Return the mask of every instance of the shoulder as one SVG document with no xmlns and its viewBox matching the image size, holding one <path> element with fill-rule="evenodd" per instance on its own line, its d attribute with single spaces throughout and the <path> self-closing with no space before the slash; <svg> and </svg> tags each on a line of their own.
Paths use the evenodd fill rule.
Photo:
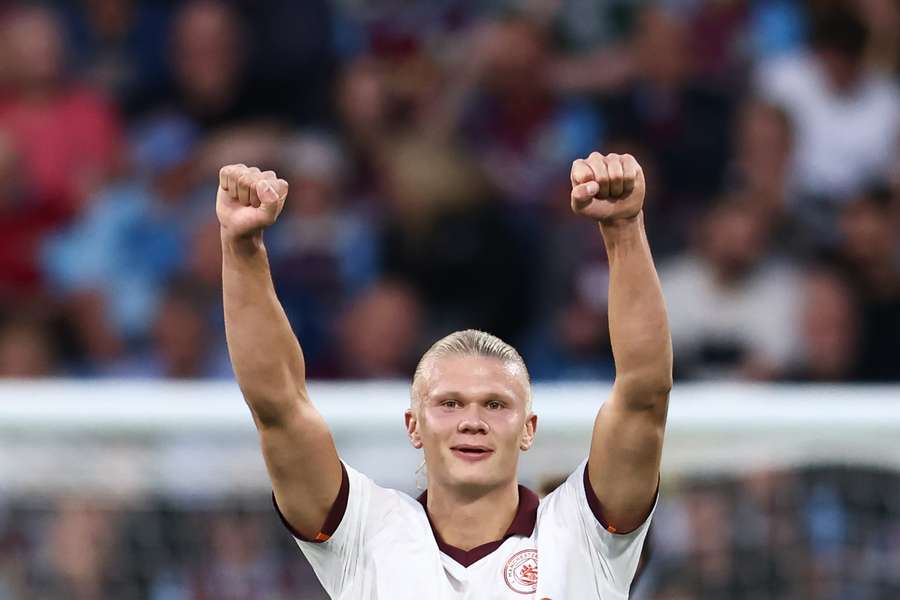
<svg viewBox="0 0 900 600">
<path fill-rule="evenodd" d="M 396 489 L 380 486 L 366 475 L 345 464 L 349 482 L 349 498 L 348 509 L 352 509 L 366 512 L 366 518 L 374 528 L 395 525 L 397 518 L 407 523 L 412 518 L 420 518 L 425 519 L 425 511 L 419 502 L 406 493 Z"/>
</svg>

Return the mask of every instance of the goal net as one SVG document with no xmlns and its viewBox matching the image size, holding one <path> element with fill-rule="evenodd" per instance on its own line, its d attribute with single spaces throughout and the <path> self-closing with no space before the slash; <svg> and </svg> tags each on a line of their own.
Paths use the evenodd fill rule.
<svg viewBox="0 0 900 600">
<path fill-rule="evenodd" d="M 88 382 L 0 383 L 0 600 L 207 600 L 324 599 L 314 575 L 272 512 L 268 485 L 253 426 L 236 386 L 230 383 Z M 755 600 L 900 599 L 900 387 L 820 387 L 724 385 L 678 385 L 672 395 L 663 466 L 661 500 L 632 597 L 641 600 L 749 599 Z M 343 459 L 381 484 L 415 494 L 419 454 L 406 443 L 402 413 L 408 405 L 408 385 L 401 383 L 310 385 L 310 393 L 331 427 Z M 594 414 L 610 389 L 607 384 L 577 385 L 535 385 L 535 410 L 539 416 L 536 446 L 520 460 L 520 480 L 535 490 L 548 489 L 586 456 Z"/>
</svg>

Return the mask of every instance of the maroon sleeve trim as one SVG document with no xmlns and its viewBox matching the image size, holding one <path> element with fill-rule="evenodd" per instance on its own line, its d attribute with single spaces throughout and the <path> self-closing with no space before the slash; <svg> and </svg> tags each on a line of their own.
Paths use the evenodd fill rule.
<svg viewBox="0 0 900 600">
<path fill-rule="evenodd" d="M 630 531 L 619 531 L 616 527 L 612 526 L 604 516 L 602 507 L 590 482 L 588 463 L 586 463 L 584 468 L 583 481 L 587 502 L 590 509 L 597 521 L 608 531 L 615 534 L 624 534 L 631 533 L 634 529 Z M 644 523 L 652 511 L 654 505 L 651 505 L 641 523 Z M 658 486 L 657 488 L 657 496 L 658 494 Z"/>
<path fill-rule="evenodd" d="M 288 521 L 281 511 L 277 502 L 273 491 L 272 498 L 274 508 L 281 522 L 293 536 L 302 541 L 314 543 L 321 543 L 327 541 L 334 533 L 340 524 L 345 514 L 349 496 L 349 478 L 345 466 L 341 462 L 342 475 L 342 479 L 338 494 L 333 504 L 319 533 L 312 539 L 308 538 L 297 531 Z"/>
<path fill-rule="evenodd" d="M 601 525 L 608 531 L 615 533 L 617 530 L 609 525 L 602 513 L 602 508 L 594 490 L 590 482 L 588 464 L 586 462 L 583 475 L 583 482 L 588 505 L 594 516 Z"/>
</svg>

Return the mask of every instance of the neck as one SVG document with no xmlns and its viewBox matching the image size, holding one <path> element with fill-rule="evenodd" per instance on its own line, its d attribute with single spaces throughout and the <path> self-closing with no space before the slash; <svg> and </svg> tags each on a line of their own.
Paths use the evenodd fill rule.
<svg viewBox="0 0 900 600">
<path fill-rule="evenodd" d="M 517 481 L 513 478 L 508 483 L 476 496 L 470 495 L 453 488 L 432 482 L 429 486 L 427 497 L 427 510 L 433 526 L 445 543 L 467 551 L 486 543 L 501 539 L 510 527 L 518 508 L 519 496 Z"/>
</svg>

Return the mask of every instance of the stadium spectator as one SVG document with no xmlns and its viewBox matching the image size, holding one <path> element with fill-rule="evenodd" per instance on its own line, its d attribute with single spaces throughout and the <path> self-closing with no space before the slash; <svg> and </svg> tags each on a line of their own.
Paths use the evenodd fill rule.
<svg viewBox="0 0 900 600">
<path fill-rule="evenodd" d="M 85 0 L 75 3 L 63 3 L 59 7 L 66 26 L 72 57 L 70 61 L 83 80 L 116 100 L 126 116 L 130 115 L 141 94 L 160 85 L 165 75 L 166 60 L 165 45 L 159 42 L 165 38 L 169 24 L 171 10 L 167 3 L 147 2 L 136 0 Z"/>
<path fill-rule="evenodd" d="M 389 211 L 382 232 L 383 271 L 386 276 L 409 282 L 428 309 L 425 337 L 434 338 L 461 327 L 472 326 L 517 340 L 522 335 L 531 315 L 532 286 L 528 274 L 530 249 L 515 221 L 515 217 L 493 194 L 478 166 L 457 148 L 414 139 L 396 143 L 383 158 L 381 177 L 385 183 Z M 492 291 L 489 296 L 478 292 L 489 287 Z"/>
<path fill-rule="evenodd" d="M 541 250 L 537 279 L 543 283 L 536 291 L 536 323 L 522 349 L 532 377 L 539 380 L 585 380 L 598 379 L 613 380 L 614 370 L 609 335 L 607 311 L 607 291 L 609 272 L 605 251 L 595 238 L 593 228 L 565 219 L 548 219 L 543 226 Z M 559 205 L 568 209 L 563 200 Z"/>
<path fill-rule="evenodd" d="M 896 358 L 900 353 L 900 242 L 897 235 L 900 225 L 890 191 L 877 186 L 858 196 L 845 205 L 840 217 L 841 242 L 839 248 L 839 259 L 845 269 L 848 280 L 854 288 L 861 306 L 862 334 L 861 367 L 860 378 L 864 380 L 890 381 L 900 379 L 900 366 Z"/>
<path fill-rule="evenodd" d="M 758 205 L 777 221 L 781 219 L 789 207 L 789 188 L 791 172 L 790 160 L 793 148 L 793 129 L 789 116 L 779 107 L 757 99 L 748 99 L 739 108 L 735 125 L 734 154 L 729 174 L 730 186 L 744 191 L 755 198 Z"/>
<path fill-rule="evenodd" d="M 73 600 L 93 600 L 112 596 L 128 598 L 133 597 L 125 593 L 115 569 L 115 545 L 117 540 L 118 524 L 114 513 L 83 498 L 62 497 L 58 501 L 47 525 L 47 535 L 40 541 L 47 546 L 41 549 L 44 560 L 35 565 L 33 571 L 33 588 L 39 598 L 62 597 Z"/>
<path fill-rule="evenodd" d="M 333 139 L 323 134 L 306 133 L 287 140 L 278 161 L 286 166 L 281 170 L 291 187 L 293 203 L 288 204 L 267 241 L 274 279 L 281 282 L 278 287 L 279 297 L 303 344 L 310 371 L 316 375 L 319 364 L 328 352 L 333 351 L 332 333 L 335 329 L 337 314 L 344 299 L 353 297 L 373 283 L 378 273 L 377 232 L 372 217 L 359 207 L 348 191 L 344 175 L 348 169 L 341 149 Z"/>
<path fill-rule="evenodd" d="M 3 242 L 0 246 L 0 297 L 9 302 L 22 302 L 38 297 L 45 289 L 38 258 L 40 247 L 44 237 L 68 217 L 60 203 L 50 198 L 43 197 L 28 186 L 28 178 L 23 176 L 20 156 L 11 138 L 0 129 L 0 238 Z"/>
<path fill-rule="evenodd" d="M 169 210 L 190 205 L 191 190 L 166 199 L 170 185 L 194 188 L 227 162 L 281 166 L 296 123 L 314 122 L 339 151 L 341 175 L 298 173 L 293 184 L 312 200 L 269 235 L 280 286 L 296 299 L 290 312 L 314 364 L 332 377 L 339 309 L 383 276 L 408 281 L 422 301 L 423 334 L 473 322 L 524 343 L 538 378 L 609 376 L 602 306 L 583 302 L 579 289 L 603 277 L 605 256 L 556 219 L 553 208 L 567 160 L 581 142 L 638 154 L 661 194 L 646 222 L 661 259 L 679 252 L 695 237 L 694 215 L 719 188 L 751 198 L 770 231 L 764 252 L 818 265 L 824 251 L 854 294 L 862 353 L 887 357 L 893 321 L 891 265 L 872 253 L 899 208 L 896 199 L 867 240 L 871 209 L 854 209 L 876 172 L 900 190 L 895 25 L 899 10 L 890 0 L 744 3 L 665 2 L 639 6 L 618 0 L 588 9 L 575 0 L 494 8 L 451 1 L 402 11 L 387 5 L 276 2 L 262 15 L 250 1 L 195 0 L 177 6 L 128 0 L 81 3 L 11 3 L 3 15 L 0 67 L 0 291 L 6 305 L 29 302 L 51 317 L 60 354 L 56 372 L 99 373 L 143 355 L 164 281 L 179 272 L 211 290 L 219 285 L 218 243 L 207 219 L 184 219 L 177 232 L 157 227 Z M 464 275 L 466 291 L 497 280 L 503 296 L 486 303 L 444 285 L 473 255 L 480 258 Z M 124 170 L 125 158 L 145 152 L 150 137 L 154 157 L 135 171 Z M 180 127 L 193 132 L 190 153 L 181 142 L 157 141 Z M 801 377 L 802 355 L 774 369 L 789 378 Z M 875 358 L 866 379 L 893 378 L 893 369 Z M 114 234 L 121 252 L 93 258 Z M 135 206 L 136 189 L 146 196 L 131 220 L 119 217 Z M 152 162 L 180 164 L 164 178 Z M 122 139 L 117 116 L 122 111 L 130 136 Z M 809 318 L 825 321 L 825 301 Z M 543 246 L 539 262 L 523 258 Z M 316 305 L 332 317 L 315 319 Z M 824 181 L 821 195 L 807 184 Z"/>
<path fill-rule="evenodd" d="M 7 55 L 4 92 L 0 98 L 0 130 L 11 136 L 20 155 L 28 184 L 38 197 L 56 202 L 53 212 L 75 215 L 95 190 L 120 168 L 121 132 L 116 109 L 97 92 L 78 80 L 69 78 L 64 63 L 66 54 L 65 41 L 57 15 L 49 9 L 38 6 L 19 6 L 4 14 L 0 26 L 0 42 L 3 52 Z"/>
<path fill-rule="evenodd" d="M 836 217 L 840 204 L 857 193 L 872 180 L 885 177 L 896 154 L 900 132 L 900 94 L 896 81 L 867 67 L 864 58 L 869 31 L 854 10 L 839 5 L 815 15 L 811 48 L 767 61 L 758 66 L 757 83 L 762 96 L 785 109 L 795 127 L 796 139 L 793 158 L 794 184 L 804 203 L 798 214 L 825 244 L 835 243 Z"/>
<path fill-rule="evenodd" d="M 788 114 L 781 108 L 757 98 L 749 98 L 741 104 L 736 115 L 733 155 L 727 173 L 726 186 L 748 196 L 763 214 L 763 218 L 771 223 L 773 233 L 770 239 L 777 250 L 796 258 L 806 257 L 817 247 L 815 233 L 802 228 L 807 217 L 796 213 L 803 208 L 798 204 L 793 183 L 792 153 L 794 146 L 794 131 Z"/>
<path fill-rule="evenodd" d="M 201 600 L 209 599 L 234 600 L 264 600 L 282 597 L 283 581 L 278 562 L 272 551 L 273 544 L 260 514 L 236 514 L 230 511 L 225 513 L 213 515 L 209 527 L 209 538 L 205 546 L 211 549 L 210 555 L 201 567 L 200 572 L 194 580 L 192 597 Z"/>
<path fill-rule="evenodd" d="M 572 156 L 587 155 L 596 144 L 600 134 L 599 120 L 587 104 L 575 98 L 563 98 L 555 93 L 547 72 L 550 61 L 549 32 L 523 19 L 512 19 L 505 21 L 489 22 L 476 31 L 463 66 L 456 75 L 459 80 L 450 85 L 461 87 L 450 95 L 458 97 L 460 115 L 459 130 L 464 140 L 481 162 L 486 175 L 507 201 L 519 206 L 518 213 L 527 205 L 547 205 L 552 191 L 561 177 L 564 181 Z M 456 107 L 441 106 L 442 113 L 452 115 Z"/>
<path fill-rule="evenodd" d="M 668 253 L 682 247 L 689 224 L 702 207 L 702 199 L 718 192 L 724 182 L 731 141 L 733 99 L 696 74 L 695 58 L 691 51 L 687 16 L 649 4 L 638 16 L 631 49 L 636 65 L 635 77 L 625 88 L 601 98 L 599 104 L 608 128 L 607 137 L 651 165 L 649 176 L 656 179 L 655 189 L 660 190 L 655 212 L 648 214 L 649 235 L 654 236 L 655 246 Z"/>
<path fill-rule="evenodd" d="M 136 376 L 148 378 L 192 379 L 226 377 L 231 376 L 231 368 L 225 352 L 225 341 L 220 322 L 211 313 L 211 309 L 216 306 L 218 295 L 210 297 L 208 289 L 191 280 L 176 277 L 168 282 L 152 316 L 152 325 L 146 350 L 123 360 L 113 363 L 103 370 L 104 376 Z"/>
<path fill-rule="evenodd" d="M 848 382 L 860 378 L 860 334 L 859 311 L 851 288 L 835 273 L 820 269 L 806 274 L 803 289 L 800 328 L 801 349 L 797 364 L 787 372 L 786 378 L 790 380 L 817 382 Z"/>
<path fill-rule="evenodd" d="M 794 266 L 770 255 L 771 225 L 748 197 L 731 196 L 719 201 L 698 226 L 692 249 L 661 267 L 660 277 L 667 296 L 676 360 L 676 373 L 683 377 L 704 378 L 772 379 L 796 356 L 798 341 L 794 330 L 800 298 L 800 280 Z"/>
<path fill-rule="evenodd" d="M 192 0 L 179 6 L 171 24 L 169 54 L 169 81 L 145 92 L 136 111 L 144 116 L 159 112 L 174 112 L 188 118 L 201 130 L 211 130 L 260 115 L 264 94 L 253 94 L 248 74 L 247 47 L 239 16 L 230 4 L 217 0 Z"/>
<path fill-rule="evenodd" d="M 422 308 L 418 299 L 408 286 L 395 282 L 379 282 L 363 292 L 349 305 L 340 317 L 337 328 L 338 344 L 334 357 L 334 373 L 340 378 L 361 379 L 410 378 L 415 367 L 417 353 L 421 351 Z"/>
<path fill-rule="evenodd" d="M 134 178 L 119 181 L 101 191 L 88 210 L 71 226 L 47 241 L 45 260 L 46 275 L 57 292 L 79 309 L 71 317 L 88 354 L 101 362 L 117 358 L 126 345 L 140 341 L 146 335 L 163 283 L 181 266 L 190 236 L 209 215 L 197 187 L 197 172 L 191 168 L 197 135 L 192 125 L 180 118 L 162 118 L 146 124 L 136 132 L 134 140 Z"/>
<path fill-rule="evenodd" d="M 553 317 L 548 326 L 549 331 L 542 331 L 523 348 L 532 376 L 541 380 L 569 381 L 588 380 L 613 380 L 615 372 L 611 354 L 606 306 L 598 306 L 593 302 L 587 302 L 585 298 L 579 297 L 553 313 Z"/>
</svg>

